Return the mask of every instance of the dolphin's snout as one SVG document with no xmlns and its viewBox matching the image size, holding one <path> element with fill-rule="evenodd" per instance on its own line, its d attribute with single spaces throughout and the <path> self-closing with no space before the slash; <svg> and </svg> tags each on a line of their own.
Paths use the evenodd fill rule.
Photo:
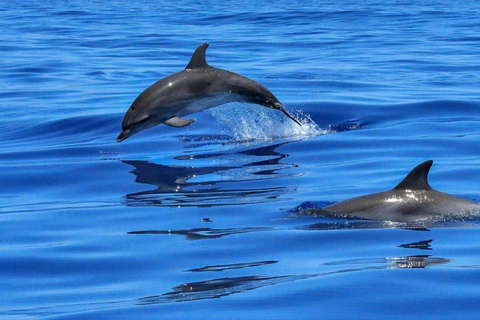
<svg viewBox="0 0 480 320">
<path fill-rule="evenodd" d="M 276 109 L 277 109 L 284 113 L 288 118 L 292 120 L 300 126 L 302 126 L 302 125 L 298 120 L 288 113 L 284 107 L 281 103 L 275 103 L 274 105 Z"/>
<path fill-rule="evenodd" d="M 117 142 L 120 142 L 126 139 L 126 138 L 130 136 L 131 132 L 132 131 L 128 129 L 124 129 L 126 130 L 123 130 L 117 138 Z"/>
</svg>

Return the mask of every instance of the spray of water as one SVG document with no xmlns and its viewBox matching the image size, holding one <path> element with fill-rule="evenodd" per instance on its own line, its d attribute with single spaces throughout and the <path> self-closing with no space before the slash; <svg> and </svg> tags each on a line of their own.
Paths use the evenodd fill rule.
<svg viewBox="0 0 480 320">
<path fill-rule="evenodd" d="M 328 133 L 328 130 L 323 130 L 313 121 L 309 115 L 299 111 L 288 111 L 301 123 L 301 127 L 282 113 L 278 111 L 257 106 L 237 103 L 222 106 L 209 110 L 209 111 L 218 121 L 223 128 L 222 133 L 232 136 L 235 141 L 240 142 L 256 140 L 268 140 L 286 138 L 304 139 Z"/>
</svg>

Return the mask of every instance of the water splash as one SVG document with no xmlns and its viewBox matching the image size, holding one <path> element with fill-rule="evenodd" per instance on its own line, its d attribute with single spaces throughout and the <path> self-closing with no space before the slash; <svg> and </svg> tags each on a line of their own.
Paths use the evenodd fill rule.
<svg viewBox="0 0 480 320">
<path fill-rule="evenodd" d="M 227 104 L 207 111 L 217 119 L 223 128 L 222 133 L 231 135 L 236 142 L 242 142 L 256 140 L 270 140 L 282 138 L 293 138 L 304 139 L 328 133 L 328 130 L 323 130 L 314 122 L 310 116 L 299 110 L 289 111 L 302 125 L 300 126 L 280 112 L 275 110 L 252 105 L 236 103 Z"/>
</svg>

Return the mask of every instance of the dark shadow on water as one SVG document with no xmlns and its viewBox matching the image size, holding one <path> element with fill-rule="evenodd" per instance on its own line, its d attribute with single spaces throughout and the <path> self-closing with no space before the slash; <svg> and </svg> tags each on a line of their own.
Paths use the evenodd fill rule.
<svg viewBox="0 0 480 320">
<path fill-rule="evenodd" d="M 272 260 L 268 261 L 264 261 L 245 263 L 228 264 L 224 265 L 220 265 L 206 266 L 205 267 L 190 269 L 186 271 L 190 272 L 219 272 L 229 270 L 242 269 L 246 268 L 262 266 L 272 264 L 278 263 L 278 261 Z"/>
<path fill-rule="evenodd" d="M 202 228 L 198 228 L 183 230 L 155 230 L 133 231 L 127 233 L 127 234 L 142 235 L 180 235 L 185 236 L 187 240 L 198 240 L 215 239 L 230 235 L 240 234 L 252 232 L 269 231 L 272 229 L 268 228 L 255 228 L 238 228 L 222 229 Z"/>
<path fill-rule="evenodd" d="M 399 245 L 398 247 L 406 248 L 411 249 L 430 250 L 432 250 L 431 245 L 432 239 L 428 240 L 422 241 L 417 242 Z"/>
<path fill-rule="evenodd" d="M 135 167 L 131 173 L 135 175 L 137 183 L 152 185 L 156 189 L 127 194 L 125 197 L 127 205 L 136 206 L 189 206 L 204 207 L 270 202 L 275 200 L 281 195 L 295 192 L 297 187 L 293 186 L 263 187 L 258 183 L 250 183 L 257 180 L 261 181 L 293 175 L 293 174 L 280 171 L 297 166 L 293 164 L 280 162 L 289 155 L 276 152 L 277 148 L 289 142 L 284 142 L 276 144 L 254 148 L 228 154 L 220 153 L 178 156 L 174 159 L 178 161 L 189 161 L 189 166 L 175 165 L 165 165 L 144 161 L 124 160 L 123 163 Z M 195 165 L 195 160 L 208 159 L 219 162 L 225 162 L 224 156 L 228 161 L 229 165 L 207 166 Z"/>
<path fill-rule="evenodd" d="M 184 302 L 211 299 L 215 299 L 264 287 L 285 283 L 289 283 L 303 280 L 348 273 L 378 270 L 423 268 L 450 263 L 450 259 L 438 258 L 427 255 L 411 255 L 413 256 L 377 258 L 353 259 L 325 263 L 320 266 L 326 269 L 325 272 L 313 274 L 285 275 L 268 276 L 264 275 L 254 275 L 235 277 L 229 277 L 215 278 L 202 281 L 186 283 L 173 287 L 172 291 L 159 295 L 145 297 L 136 300 L 137 305 L 147 305 L 178 302 Z M 221 269 L 204 267 L 206 268 L 191 269 L 196 270 L 217 272 L 230 269 Z"/>
<path fill-rule="evenodd" d="M 183 302 L 210 299 L 214 299 L 259 288 L 284 282 L 292 281 L 289 276 L 276 276 L 272 277 L 264 276 L 242 276 L 244 277 L 221 278 L 182 284 L 173 288 L 172 291 L 161 295 L 141 298 L 137 300 L 137 305 L 146 305 L 176 302 Z"/>
</svg>

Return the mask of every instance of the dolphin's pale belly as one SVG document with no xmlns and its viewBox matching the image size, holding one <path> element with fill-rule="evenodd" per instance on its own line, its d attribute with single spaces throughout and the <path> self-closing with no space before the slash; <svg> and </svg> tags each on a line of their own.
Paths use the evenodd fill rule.
<svg viewBox="0 0 480 320">
<path fill-rule="evenodd" d="M 445 216 L 450 216 L 461 215 L 467 213 L 480 213 L 480 205 L 457 197 L 433 190 L 423 190 L 419 191 L 405 190 L 400 191 L 392 191 L 369 195 L 355 198 L 334 204 L 323 209 L 328 212 L 347 215 L 367 219 L 384 220 L 401 222 L 405 222 Z"/>
<path fill-rule="evenodd" d="M 233 102 L 242 102 L 244 101 L 241 96 L 236 94 L 230 93 L 223 93 L 201 98 L 187 100 L 178 105 L 174 106 L 175 113 L 173 116 L 181 117 L 209 109 L 215 107 L 228 103 Z"/>
</svg>

